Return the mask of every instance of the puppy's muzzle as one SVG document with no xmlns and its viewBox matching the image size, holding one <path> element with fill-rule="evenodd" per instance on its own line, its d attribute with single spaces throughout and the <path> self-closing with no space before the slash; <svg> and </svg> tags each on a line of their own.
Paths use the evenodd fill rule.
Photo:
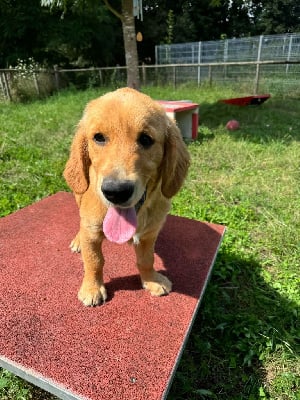
<svg viewBox="0 0 300 400">
<path fill-rule="evenodd" d="M 133 194 L 134 190 L 134 182 L 127 180 L 118 180 L 110 178 L 105 178 L 102 183 L 101 188 L 103 194 L 106 199 L 110 202 L 116 205 L 121 205 L 126 204 Z"/>
</svg>

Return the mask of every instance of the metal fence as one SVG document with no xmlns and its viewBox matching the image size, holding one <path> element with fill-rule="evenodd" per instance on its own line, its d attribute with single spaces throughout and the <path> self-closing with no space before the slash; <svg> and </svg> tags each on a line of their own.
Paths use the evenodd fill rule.
<svg viewBox="0 0 300 400">
<path fill-rule="evenodd" d="M 267 92 L 292 96 L 296 98 L 300 98 L 300 34 L 295 34 L 260 36 L 255 37 L 207 42 L 190 43 L 171 45 L 156 46 L 156 65 L 143 65 L 139 67 L 141 83 L 145 86 L 170 85 L 175 88 L 181 85 L 190 85 L 198 87 L 202 85 L 229 85 L 233 88 L 238 89 L 241 95 L 262 93 Z M 21 101 L 44 97 L 54 92 L 70 86 L 79 89 L 85 89 L 89 87 L 106 86 L 113 88 L 126 85 L 126 67 L 114 67 L 79 69 L 63 69 L 23 71 L 19 69 L 12 69 L 0 70 L 0 100 L 16 100 Z"/>
<path fill-rule="evenodd" d="M 228 62 L 259 61 L 295 61 L 299 60 L 300 54 L 300 33 L 291 33 L 293 34 L 269 35 L 264 35 L 251 37 L 220 40 L 164 45 L 159 45 L 155 47 L 156 64 L 196 64 L 205 63 Z"/>
</svg>

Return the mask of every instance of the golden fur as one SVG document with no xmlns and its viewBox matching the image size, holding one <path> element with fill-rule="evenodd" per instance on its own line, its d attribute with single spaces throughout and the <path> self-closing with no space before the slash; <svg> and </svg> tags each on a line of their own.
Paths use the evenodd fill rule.
<svg viewBox="0 0 300 400">
<path fill-rule="evenodd" d="M 80 122 L 71 147 L 70 156 L 65 167 L 64 176 L 68 184 L 73 191 L 80 211 L 80 230 L 71 244 L 72 251 L 81 252 L 84 265 L 84 278 L 77 297 L 87 306 L 97 305 L 106 300 L 107 296 L 103 280 L 103 270 L 104 260 L 101 249 L 101 244 L 104 238 L 103 223 L 108 207 L 114 205 L 103 195 L 101 187 L 107 177 L 115 182 L 129 182 L 134 187 L 130 199 L 120 206 L 133 207 L 146 192 L 146 199 L 137 214 L 137 228 L 134 236 L 137 265 L 144 288 L 156 297 L 171 292 L 171 282 L 164 276 L 153 269 L 155 241 L 170 208 L 170 198 L 176 194 L 182 185 L 189 166 L 189 155 L 178 128 L 167 116 L 163 108 L 149 97 L 133 89 L 123 88 L 107 94 L 90 102 L 87 106 Z"/>
</svg>

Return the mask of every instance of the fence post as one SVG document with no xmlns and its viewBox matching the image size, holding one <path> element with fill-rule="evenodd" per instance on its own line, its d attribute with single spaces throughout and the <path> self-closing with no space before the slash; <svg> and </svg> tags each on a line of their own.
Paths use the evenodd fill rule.
<svg viewBox="0 0 300 400">
<path fill-rule="evenodd" d="M 100 81 L 101 86 L 103 86 L 103 81 L 102 70 L 100 67 L 99 71 L 99 75 Z"/>
<path fill-rule="evenodd" d="M 255 83 L 254 94 L 256 94 L 258 93 L 259 85 L 260 65 L 261 58 L 262 40 L 263 42 L 263 35 L 261 35 L 259 41 L 258 53 L 257 58 L 256 70 Z"/>
<path fill-rule="evenodd" d="M 173 69 L 173 86 L 175 90 L 176 88 L 176 77 L 177 79 L 176 74 L 176 67 L 174 64 Z"/>
<path fill-rule="evenodd" d="M 200 67 L 201 61 L 201 57 L 202 53 L 201 55 L 202 49 L 202 44 L 201 40 L 198 44 L 198 80 L 197 78 L 198 83 L 198 87 L 200 86 L 201 82 L 201 65 Z"/>
<path fill-rule="evenodd" d="M 226 63 L 228 60 L 228 43 L 229 45 L 228 39 L 225 39 L 224 44 L 224 50 L 223 61 Z M 226 80 L 227 76 L 227 66 L 225 63 L 224 70 L 224 77 Z"/>
<path fill-rule="evenodd" d="M 10 91 L 9 83 L 7 77 L 6 72 L 3 72 L 2 76 L 3 80 L 3 84 L 4 90 L 7 100 L 12 101 L 12 97 Z"/>
<path fill-rule="evenodd" d="M 143 63 L 142 66 L 142 79 L 143 85 L 146 85 L 146 70 L 145 63 Z"/>
<path fill-rule="evenodd" d="M 213 85 L 212 84 L 212 67 L 210 64 L 208 67 L 208 74 L 209 86 Z"/>
<path fill-rule="evenodd" d="M 40 90 L 38 81 L 37 76 L 37 75 L 34 71 L 33 76 L 34 85 L 38 96 L 39 98 L 40 96 Z"/>
<path fill-rule="evenodd" d="M 55 86 L 57 91 L 59 91 L 60 86 L 59 83 L 59 73 L 58 66 L 56 65 L 54 66 L 54 70 Z"/>
<path fill-rule="evenodd" d="M 290 36 L 288 51 L 287 61 L 290 61 L 291 53 L 293 39 L 293 35 Z M 288 73 L 289 69 L 289 64 L 287 64 L 286 67 L 286 74 Z"/>
<path fill-rule="evenodd" d="M 155 64 L 159 64 L 158 53 L 158 47 L 156 44 L 155 49 Z"/>
<path fill-rule="evenodd" d="M 4 86 L 3 77 L 2 78 L 3 73 L 0 73 L 0 82 L 1 90 L 3 94 L 4 99 L 6 99 L 6 94 Z"/>
</svg>

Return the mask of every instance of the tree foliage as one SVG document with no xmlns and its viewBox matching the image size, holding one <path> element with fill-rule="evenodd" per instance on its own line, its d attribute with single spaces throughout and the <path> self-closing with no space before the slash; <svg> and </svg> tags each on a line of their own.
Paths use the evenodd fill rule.
<svg viewBox="0 0 300 400">
<path fill-rule="evenodd" d="M 124 64 L 124 59 L 121 40 L 122 36 L 121 27 L 102 2 L 90 3 L 88 7 L 68 8 L 63 10 L 57 7 L 47 8 L 41 7 L 40 0 L 0 0 L 0 67 L 5 67 L 16 64 L 17 59 L 25 59 L 32 57 L 37 61 L 46 65 L 77 66 L 91 65 L 100 66 L 105 66 L 117 63 Z"/>
<path fill-rule="evenodd" d="M 41 7 L 40 0 L 0 0 L 0 68 L 16 64 L 18 58 L 25 59 L 32 57 L 37 61 L 46 65 L 75 66 L 103 66 L 119 64 L 125 65 L 124 48 L 122 34 L 122 25 L 104 4 L 104 0 L 73 0 L 56 1 L 52 8 Z M 292 0 L 264 0 L 258 1 L 248 0 L 172 0 L 143 0 L 144 12 L 144 21 L 136 20 L 136 31 L 141 31 L 144 39 L 138 44 L 139 62 L 155 63 L 154 45 L 163 43 L 214 40 L 226 37 L 232 37 L 300 31 L 300 2 Z M 109 0 L 109 4 L 119 13 L 122 13 L 121 0 Z M 62 4 L 63 8 L 56 6 Z"/>
<path fill-rule="evenodd" d="M 263 1 L 260 14 L 258 16 L 257 25 L 258 23 L 258 28 L 261 33 L 267 34 L 293 32 L 300 32 L 300 2 L 293 0 L 275 0 L 273 1 Z"/>
</svg>

